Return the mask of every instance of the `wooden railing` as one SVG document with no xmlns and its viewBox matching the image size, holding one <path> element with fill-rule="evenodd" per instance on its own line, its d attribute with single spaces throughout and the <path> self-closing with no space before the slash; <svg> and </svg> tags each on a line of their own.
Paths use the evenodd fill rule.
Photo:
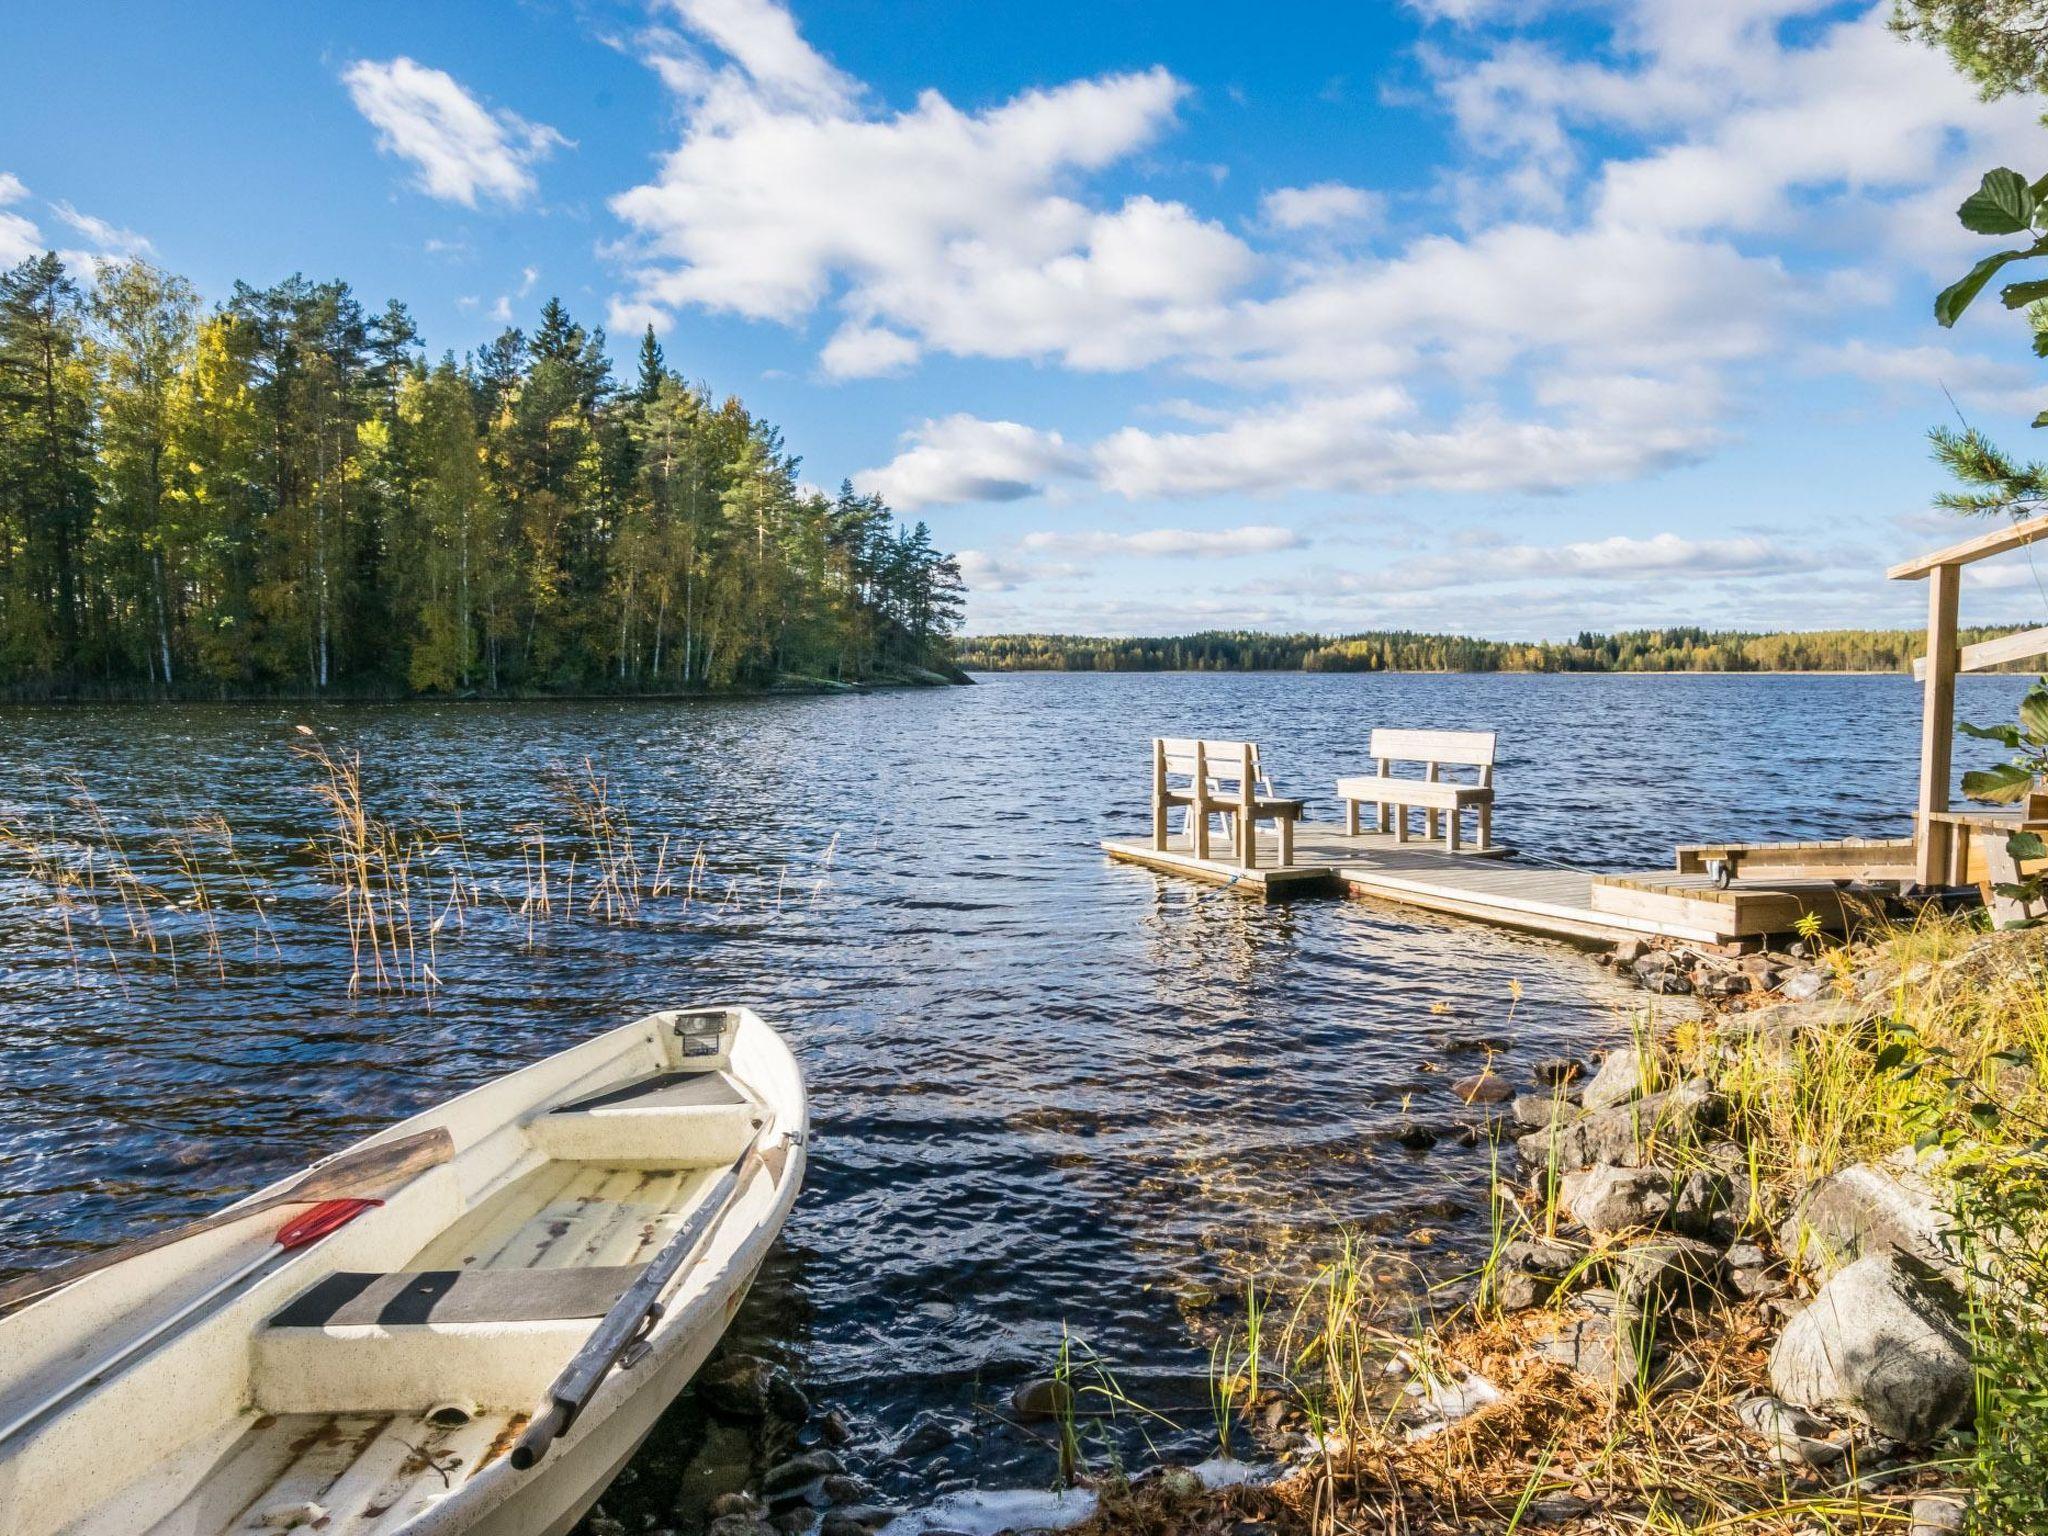
<svg viewBox="0 0 2048 1536">
<path fill-rule="evenodd" d="M 2013 524 L 1894 566 L 1886 573 L 1890 579 L 1930 579 L 1926 655 L 1915 663 L 1914 674 L 1923 684 L 1923 722 L 1916 818 L 1915 878 L 1923 887 L 1956 883 L 1954 826 L 1942 818 L 1949 811 L 1956 675 L 2048 653 L 2048 628 L 2038 628 L 1959 649 L 1957 643 L 1957 612 L 1962 567 L 2048 538 L 2048 514 Z"/>
</svg>

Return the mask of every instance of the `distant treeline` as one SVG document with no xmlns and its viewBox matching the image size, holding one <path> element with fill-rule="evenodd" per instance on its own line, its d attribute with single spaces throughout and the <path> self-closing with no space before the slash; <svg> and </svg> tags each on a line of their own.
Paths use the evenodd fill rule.
<svg viewBox="0 0 2048 1536">
<path fill-rule="evenodd" d="M 1037 634 L 970 637 L 955 642 L 960 663 L 969 669 L 1091 671 L 1528 672 L 1907 672 L 1924 647 L 1924 632 L 1909 630 L 1848 630 L 1758 633 L 1675 627 L 1612 634 L 1583 633 L 1570 642 L 1493 641 L 1460 636 L 1393 631 L 1334 636 L 1215 630 L 1172 638 L 1116 638 Z M 1960 629 L 1961 644 L 2012 634 L 2021 625 Z M 2024 662 L 2006 670 L 2030 670 Z"/>
<path fill-rule="evenodd" d="M 878 497 L 805 489 L 777 429 L 733 398 L 718 400 L 668 365 L 650 329 L 629 380 L 614 377 L 602 330 L 587 330 L 551 299 L 531 336 L 510 328 L 473 354 L 430 361 L 402 304 L 367 312 L 344 283 L 291 278 L 205 308 L 189 283 L 137 261 L 109 263 L 81 282 L 52 253 L 0 272 L 0 696 L 732 689 L 791 674 L 849 680 L 949 663 L 963 593 L 958 568 L 920 525 L 900 527 Z"/>
</svg>

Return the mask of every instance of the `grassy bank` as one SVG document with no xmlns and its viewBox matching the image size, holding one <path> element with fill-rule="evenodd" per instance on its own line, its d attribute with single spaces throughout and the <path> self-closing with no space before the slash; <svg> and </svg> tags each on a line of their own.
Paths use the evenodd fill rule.
<svg viewBox="0 0 2048 1536">
<path fill-rule="evenodd" d="M 1576 1111 L 1565 1101 L 1588 1080 L 1549 1089 L 1554 1115 L 1515 1146 L 1511 1116 L 1498 1125 L 1489 1255 L 1475 1271 L 1432 1276 L 1427 1302 L 1381 1288 L 1369 1246 L 1338 1234 L 1330 1262 L 1306 1284 L 1250 1290 L 1217 1343 L 1219 1444 L 1280 1461 L 1284 1474 L 1264 1488 L 1211 1494 L 1168 1476 L 1111 1489 L 1096 1528 L 1195 1532 L 1255 1527 L 1304 1532 L 1908 1532 L 1967 1511 L 1971 1529 L 2002 1535 L 2048 1529 L 2048 1362 L 2036 1299 L 2048 1295 L 2048 938 L 2037 932 L 1985 934 L 1973 920 L 1928 916 L 1815 947 L 1826 985 L 1803 1002 L 1755 993 L 1724 1009 L 1683 1015 L 1645 1003 L 1632 1040 L 1592 1081 L 1631 1090 L 1606 1111 Z M 1785 1333 L 1861 1252 L 1892 1261 L 1933 1270 L 1968 1352 L 1963 1421 L 1907 1443 L 1845 1409 L 1811 1420 L 1772 1397 Z M 1924 1253 L 1907 1258 L 1915 1233 L 1844 1222 L 1828 1196 L 1849 1182 L 1910 1192 L 1929 1220 Z M 1581 1222 L 1597 1179 L 1645 1181 L 1676 1193 L 1639 1225 Z M 1567 1175 L 1568 1151 L 1603 1114 L 1632 1121 L 1620 1173 Z M 1544 1117 L 1536 1089 L 1513 1106 L 1525 1126 Z"/>
</svg>

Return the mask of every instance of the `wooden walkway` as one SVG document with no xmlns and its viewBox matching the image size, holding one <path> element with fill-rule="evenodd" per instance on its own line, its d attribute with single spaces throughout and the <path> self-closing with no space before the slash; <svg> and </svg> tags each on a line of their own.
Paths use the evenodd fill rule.
<svg viewBox="0 0 2048 1536">
<path fill-rule="evenodd" d="M 1828 881 L 1737 881 L 1723 891 L 1704 874 L 1657 871 L 1599 874 L 1515 859 L 1506 849 L 1450 854 L 1439 844 L 1397 841 L 1389 834 L 1348 835 L 1332 827 L 1304 823 L 1297 834 L 1294 863 L 1278 868 L 1278 842 L 1269 834 L 1261 838 L 1260 868 L 1245 871 L 1229 858 L 1198 859 L 1177 837 L 1166 851 L 1154 850 L 1148 838 L 1112 839 L 1101 844 L 1111 858 L 1227 887 L 1249 897 L 1271 899 L 1320 891 L 1346 893 L 1552 936 L 1603 943 L 1641 937 L 1736 949 L 1770 934 L 1786 932 L 1807 912 L 1817 912 L 1826 926 L 1839 926 L 1843 915 L 1839 891 Z"/>
</svg>

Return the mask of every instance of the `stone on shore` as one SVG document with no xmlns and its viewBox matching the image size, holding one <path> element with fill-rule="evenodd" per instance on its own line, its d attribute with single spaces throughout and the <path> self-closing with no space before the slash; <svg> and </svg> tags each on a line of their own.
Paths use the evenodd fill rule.
<svg viewBox="0 0 2048 1536">
<path fill-rule="evenodd" d="M 1823 1467 L 1840 1460 L 1846 1452 L 1846 1447 L 1827 1438 L 1831 1426 L 1795 1407 L 1771 1396 L 1757 1395 L 1737 1403 L 1737 1419 L 1763 1439 L 1773 1459 L 1783 1465 Z"/>
<path fill-rule="evenodd" d="M 1508 1102 L 1515 1097 L 1513 1088 L 1501 1077 L 1489 1069 L 1460 1078 L 1452 1084 L 1452 1090 L 1460 1100 L 1468 1104 L 1480 1103 L 1493 1104 Z"/>
<path fill-rule="evenodd" d="M 1541 1059 L 1532 1065 L 1531 1074 L 1534 1080 L 1545 1087 L 1553 1089 L 1564 1087 L 1579 1078 L 1583 1072 L 1583 1064 L 1575 1058 L 1559 1056 Z"/>
<path fill-rule="evenodd" d="M 1603 1237 L 1626 1231 L 1652 1229 L 1662 1225 L 1672 1209 L 1674 1177 L 1666 1170 L 1658 1167 L 1626 1168 L 1604 1163 L 1565 1175 L 1561 1184 L 1561 1202 L 1571 1217 L 1597 1236 Z"/>
<path fill-rule="evenodd" d="M 1603 1110 L 1641 1097 L 1644 1091 L 1641 1056 L 1635 1046 L 1627 1045 L 1610 1051 L 1580 1095 L 1581 1104 L 1587 1112 Z"/>
<path fill-rule="evenodd" d="M 1548 1165 L 1555 1145 L 1556 1167 L 1561 1171 L 1607 1163 L 1619 1166 L 1640 1166 L 1656 1144 L 1684 1144 L 1717 1118 L 1721 1104 L 1702 1079 L 1689 1079 L 1667 1090 L 1636 1101 L 1581 1116 L 1518 1138 L 1517 1147 L 1525 1162 L 1540 1168 Z"/>
<path fill-rule="evenodd" d="M 1810 1273 L 1819 1273 L 1874 1252 L 1900 1252 L 1953 1276 L 1954 1265 L 1941 1240 L 1946 1222 L 1932 1187 L 1915 1173 L 1894 1174 L 1866 1163 L 1842 1169 L 1815 1182 L 1802 1194 L 1779 1231 L 1779 1249 Z"/>
<path fill-rule="evenodd" d="M 1838 1272 L 1787 1325 L 1770 1356 L 1770 1381 L 1777 1396 L 1808 1410 L 1848 1415 L 1868 1424 L 1879 1433 L 1910 1445 L 1924 1444 L 1965 1417 L 1974 1402 L 1969 1345 L 1948 1308 L 1941 1280 L 1926 1264 L 1889 1252 L 1871 1252 Z"/>
<path fill-rule="evenodd" d="M 1556 1119 L 1574 1114 L 1574 1107 L 1569 1100 L 1552 1094 L 1521 1094 L 1512 1099 L 1508 1115 L 1516 1125 L 1529 1129 L 1547 1129 Z"/>
</svg>

